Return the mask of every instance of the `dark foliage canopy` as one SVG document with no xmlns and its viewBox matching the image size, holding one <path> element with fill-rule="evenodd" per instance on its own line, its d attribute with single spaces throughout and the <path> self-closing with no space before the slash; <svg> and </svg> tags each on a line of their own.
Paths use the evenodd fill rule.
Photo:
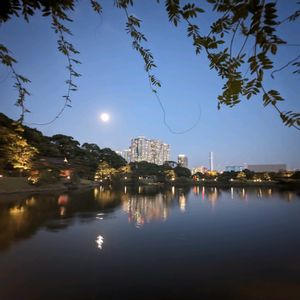
<svg viewBox="0 0 300 300">
<path fill-rule="evenodd" d="M 191 41 L 197 55 L 205 55 L 209 61 L 211 69 L 215 70 L 224 83 L 222 90 L 218 98 L 218 107 L 225 105 L 232 107 L 236 105 L 243 99 L 249 99 L 256 95 L 260 97 L 265 106 L 272 106 L 278 113 L 285 125 L 294 127 L 300 130 L 300 114 L 293 111 L 282 111 L 279 104 L 286 99 L 276 89 L 268 89 L 265 85 L 265 77 L 274 77 L 275 73 L 289 67 L 294 74 L 300 75 L 300 55 L 288 59 L 281 68 L 275 70 L 274 61 L 280 47 L 292 46 L 282 37 L 278 33 L 281 26 L 299 21 L 300 12 L 297 1 L 289 1 L 295 8 L 292 14 L 282 19 L 278 18 L 278 6 L 277 1 L 260 0 L 206 0 L 212 11 L 206 11 L 195 2 L 176 0 L 167 0 L 163 1 L 155 0 L 159 4 L 164 3 L 170 21 L 175 27 L 182 23 L 186 28 L 187 36 Z M 77 89 L 74 79 L 80 75 L 74 70 L 74 65 L 80 63 L 76 57 L 79 53 L 66 37 L 72 33 L 65 24 L 71 21 L 70 12 L 76 10 L 77 0 L 2 0 L 0 6 L 0 24 L 7 22 L 14 17 L 21 17 L 28 21 L 39 10 L 44 17 L 51 18 L 53 31 L 57 34 L 58 49 L 67 59 L 67 67 L 69 71 L 69 77 L 67 81 L 67 91 L 64 97 L 65 101 L 61 110 L 50 123 L 57 119 L 71 103 L 71 93 Z M 124 11 L 126 18 L 126 32 L 132 37 L 132 46 L 142 57 L 152 91 L 160 102 L 157 89 L 161 86 L 159 79 L 155 77 L 153 71 L 156 67 L 153 55 L 149 49 L 144 46 L 148 39 L 140 30 L 142 21 L 129 13 L 130 7 L 134 5 L 135 0 L 115 0 L 114 3 L 117 8 Z M 22 108 L 20 119 L 22 122 L 27 111 L 25 105 L 25 98 L 30 94 L 26 87 L 30 80 L 16 72 L 16 60 L 5 45 L 0 44 L 0 62 L 10 68 L 15 82 L 14 87 L 20 92 L 16 104 Z M 214 22 L 210 26 L 210 33 L 201 33 L 201 22 L 199 15 L 212 12 L 216 16 Z M 93 10 L 98 13 L 102 13 L 101 1 L 95 1 L 91 0 L 90 3 Z M 242 42 L 236 43 L 237 39 Z"/>
</svg>

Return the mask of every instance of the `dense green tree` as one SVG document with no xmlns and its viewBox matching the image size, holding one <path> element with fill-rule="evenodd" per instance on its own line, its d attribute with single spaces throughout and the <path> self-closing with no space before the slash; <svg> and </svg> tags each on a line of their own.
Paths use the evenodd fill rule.
<svg viewBox="0 0 300 300">
<path fill-rule="evenodd" d="M 180 166 L 178 166 L 174 168 L 174 171 L 176 175 L 176 177 L 185 177 L 190 178 L 191 176 L 191 171 L 187 168 Z"/>
<path fill-rule="evenodd" d="M 176 26 L 180 23 L 186 26 L 187 35 L 191 40 L 197 54 L 206 55 L 211 69 L 215 70 L 224 83 L 222 91 L 218 97 L 218 107 L 225 105 L 232 107 L 239 103 L 244 98 L 249 99 L 259 94 L 264 106 L 272 106 L 279 114 L 284 124 L 300 129 L 300 114 L 292 111 L 282 111 L 279 104 L 286 99 L 275 89 L 268 89 L 265 85 L 265 79 L 286 68 L 292 67 L 291 72 L 300 75 L 300 55 L 291 58 L 281 66 L 275 67 L 274 61 L 279 49 L 291 45 L 287 40 L 288 34 L 283 37 L 279 36 L 279 32 L 287 32 L 287 28 L 281 28 L 299 20 L 300 13 L 296 7 L 297 1 L 289 1 L 289 5 L 294 4 L 294 13 L 279 20 L 277 1 L 259 0 L 239 0 L 235 1 L 221 0 L 207 0 L 207 9 L 205 13 L 203 3 L 198 3 L 176 0 L 168 0 L 162 1 L 156 0 L 159 4 L 163 2 L 170 22 Z M 73 65 L 80 62 L 74 57 L 79 53 L 65 37 L 72 32 L 65 26 L 66 22 L 71 21 L 70 12 L 76 9 L 77 1 L 69 0 L 44 1 L 40 0 L 2 0 L 0 7 L 0 23 L 4 23 L 15 17 L 22 17 L 27 21 L 37 12 L 41 12 L 43 16 L 51 18 L 53 28 L 58 37 L 58 50 L 67 57 L 70 78 L 66 81 L 68 88 L 63 109 L 53 120 L 58 118 L 71 101 L 70 92 L 77 89 L 73 79 L 80 75 L 74 69 Z M 124 11 L 127 18 L 126 30 L 132 39 L 132 46 L 141 56 L 145 64 L 145 69 L 153 92 L 157 95 L 161 83 L 152 72 L 156 66 L 152 52 L 143 45 L 147 40 L 144 34 L 140 31 L 141 21 L 129 11 L 134 4 L 135 0 L 114 0 L 115 6 Z M 0 61 L 11 69 L 19 95 L 16 104 L 22 108 L 21 121 L 26 111 L 25 98 L 29 93 L 26 88 L 28 79 L 16 72 L 16 60 L 5 46 L 0 43 Z M 215 18 L 210 26 L 208 33 L 204 33 L 201 24 L 203 13 L 212 14 Z M 98 13 L 102 12 L 101 2 L 90 0 L 91 6 Z"/>
<path fill-rule="evenodd" d="M 119 155 L 114 151 L 109 148 L 104 148 L 100 150 L 100 154 L 99 158 L 101 162 L 102 161 L 106 162 L 112 167 L 116 169 L 126 165 L 127 163 L 125 159 Z"/>
<path fill-rule="evenodd" d="M 80 145 L 81 144 L 72 137 L 61 134 L 57 134 L 55 135 L 54 135 L 50 138 L 53 143 L 57 146 L 60 152 L 61 156 L 63 156 L 69 158 L 73 158 L 82 153 L 82 149 L 79 147 Z"/>
<path fill-rule="evenodd" d="M 229 181 L 232 179 L 235 179 L 237 176 L 238 172 L 230 171 L 231 172 L 226 171 L 218 175 L 218 181 L 228 182 Z"/>
<path fill-rule="evenodd" d="M 82 148 L 88 152 L 100 158 L 101 153 L 101 149 L 100 148 L 97 144 L 93 143 L 85 143 L 80 147 Z"/>
<path fill-rule="evenodd" d="M 133 175 L 140 176 L 158 176 L 160 173 L 160 166 L 157 165 L 157 164 L 146 162 L 148 161 L 142 161 L 140 162 L 134 162 L 130 163 L 131 168 Z"/>
<path fill-rule="evenodd" d="M 171 168 L 175 168 L 178 164 L 177 162 L 173 161 L 165 161 L 163 165 L 163 166 Z"/>
<path fill-rule="evenodd" d="M 250 180 L 254 178 L 255 172 L 251 171 L 248 169 L 244 169 L 243 171 L 245 175 L 247 180 Z"/>
<path fill-rule="evenodd" d="M 299 180 L 300 178 L 300 171 L 296 171 L 291 177 L 292 179 L 296 179 Z"/>
<path fill-rule="evenodd" d="M 3 114 L 0 114 L 0 167 L 5 169 L 6 168 L 12 167 L 12 164 L 16 165 L 16 158 L 12 162 L 12 157 L 14 157 L 18 151 L 20 158 L 21 156 L 20 150 L 23 151 L 24 164 L 23 168 L 32 160 L 33 156 L 25 159 L 30 153 L 30 149 L 34 150 L 34 157 L 46 159 L 56 157 L 61 158 L 61 162 L 65 156 L 78 175 L 84 178 L 93 179 L 100 162 L 107 163 L 111 168 L 118 169 L 126 166 L 126 161 L 114 151 L 108 148 L 100 149 L 98 145 L 91 143 L 84 143 L 81 148 L 79 142 L 72 137 L 61 134 L 57 134 L 51 137 L 46 137 L 39 131 L 25 126 L 21 126 Z M 49 167 L 56 168 L 57 166 L 51 164 L 51 159 L 50 162 L 48 161 L 46 169 Z M 15 128 L 19 128 L 18 132 Z"/>
<path fill-rule="evenodd" d="M 168 169 L 170 170 L 165 170 L 164 173 L 164 179 L 168 181 L 174 181 L 176 178 L 176 174 L 174 170 L 172 169 Z"/>
<path fill-rule="evenodd" d="M 42 156 L 49 156 L 58 157 L 62 155 L 59 150 L 59 149 L 56 145 L 52 143 L 50 138 L 46 136 L 43 135 L 39 130 L 30 128 L 26 126 L 24 126 L 24 132 L 23 136 L 29 141 L 30 141 L 30 144 L 39 150 L 39 155 Z"/>
</svg>

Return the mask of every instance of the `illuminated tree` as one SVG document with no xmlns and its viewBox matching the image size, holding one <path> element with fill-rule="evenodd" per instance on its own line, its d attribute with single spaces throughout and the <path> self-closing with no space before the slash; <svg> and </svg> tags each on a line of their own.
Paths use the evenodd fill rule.
<svg viewBox="0 0 300 300">
<path fill-rule="evenodd" d="M 15 130 L 11 130 L 5 127 L 0 127 L 0 156 L 3 157 L 2 164 L 11 165 L 15 169 L 19 170 L 21 172 L 31 169 L 33 157 L 39 152 L 36 148 L 29 145 L 26 139 L 21 136 L 23 130 L 20 126 L 15 128 Z"/>
<path fill-rule="evenodd" d="M 241 180 L 246 180 L 246 174 L 242 171 L 238 173 L 236 177 L 236 179 Z"/>
<path fill-rule="evenodd" d="M 176 176 L 176 174 L 174 170 L 172 169 L 168 170 L 166 170 L 164 171 L 164 175 L 166 180 L 175 180 Z"/>
<path fill-rule="evenodd" d="M 100 163 L 96 171 L 94 179 L 95 179 L 95 181 L 107 180 L 111 180 L 113 175 L 117 173 L 117 171 L 116 169 L 111 167 L 106 161 Z"/>
<path fill-rule="evenodd" d="M 270 175 L 268 175 L 270 174 L 266 172 L 264 173 L 263 174 L 263 180 L 270 181 L 271 179 Z"/>
<path fill-rule="evenodd" d="M 119 174 L 121 174 L 126 175 L 131 173 L 131 169 L 130 165 L 125 165 L 127 166 L 123 166 L 121 167 L 117 170 Z"/>
</svg>

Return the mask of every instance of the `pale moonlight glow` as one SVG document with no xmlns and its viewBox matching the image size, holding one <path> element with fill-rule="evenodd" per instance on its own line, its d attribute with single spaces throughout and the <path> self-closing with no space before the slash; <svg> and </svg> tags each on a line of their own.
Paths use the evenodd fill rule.
<svg viewBox="0 0 300 300">
<path fill-rule="evenodd" d="M 100 118 L 102 122 L 108 122 L 110 119 L 110 115 L 107 113 L 101 113 Z"/>
</svg>

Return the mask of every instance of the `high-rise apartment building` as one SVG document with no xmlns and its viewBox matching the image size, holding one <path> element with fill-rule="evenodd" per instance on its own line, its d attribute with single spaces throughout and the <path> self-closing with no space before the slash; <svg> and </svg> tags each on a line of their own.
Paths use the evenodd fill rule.
<svg viewBox="0 0 300 300">
<path fill-rule="evenodd" d="M 131 149 L 126 149 L 122 151 L 122 156 L 128 163 L 131 162 Z"/>
<path fill-rule="evenodd" d="M 115 150 L 115 153 L 121 156 L 123 156 L 123 151 Z"/>
<path fill-rule="evenodd" d="M 119 155 L 123 157 L 128 163 L 131 161 L 131 151 L 130 149 L 126 149 L 122 151 L 120 151 L 116 150 L 115 152 Z"/>
<path fill-rule="evenodd" d="M 134 162 L 145 161 L 161 165 L 166 161 L 170 160 L 170 146 L 158 140 L 148 139 L 144 137 L 138 137 L 131 140 L 130 155 L 130 161 Z"/>
<path fill-rule="evenodd" d="M 188 160 L 187 156 L 183 154 L 179 154 L 178 157 L 178 164 L 183 167 L 187 168 L 188 166 Z"/>
</svg>

